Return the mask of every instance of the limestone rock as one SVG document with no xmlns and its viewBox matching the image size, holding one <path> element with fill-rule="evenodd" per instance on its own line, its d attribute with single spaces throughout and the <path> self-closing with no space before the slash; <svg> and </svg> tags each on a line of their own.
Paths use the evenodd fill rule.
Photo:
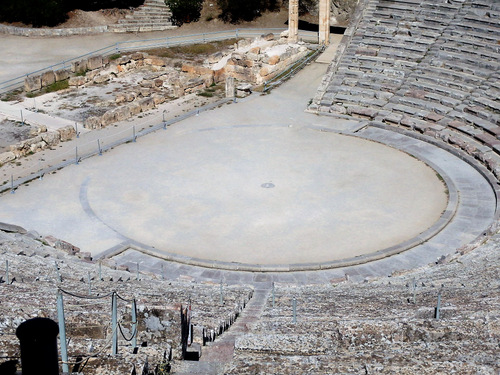
<svg viewBox="0 0 500 375">
<path fill-rule="evenodd" d="M 93 81 L 95 84 L 99 84 L 104 83 L 110 80 L 111 78 L 112 77 L 108 74 L 98 74 L 93 80 Z"/>
<path fill-rule="evenodd" d="M 2 166 L 7 163 L 11 161 L 16 159 L 16 157 L 14 153 L 10 151 L 5 152 L 1 153 L 0 154 L 0 166 Z"/>
<path fill-rule="evenodd" d="M 87 61 L 85 60 L 81 60 L 72 63 L 71 70 L 72 72 L 77 74 L 86 72 L 87 68 Z"/>
<path fill-rule="evenodd" d="M 127 104 L 127 106 L 132 117 L 133 116 L 139 114 L 141 111 L 141 106 L 139 103 L 135 102 L 130 102 L 132 103 Z"/>
<path fill-rule="evenodd" d="M 44 142 L 49 146 L 53 146 L 59 143 L 60 139 L 60 135 L 58 131 L 49 131 L 45 133 L 42 133 L 41 137 Z"/>
<path fill-rule="evenodd" d="M 63 127 L 58 129 L 57 131 L 59 134 L 60 141 L 67 141 L 72 139 L 76 136 L 76 132 L 74 127 L 70 125 Z"/>
<path fill-rule="evenodd" d="M 109 110 L 102 115 L 101 120 L 101 126 L 104 127 L 105 127 L 115 122 L 116 120 L 116 115 L 114 111 L 115 110 Z"/>
<path fill-rule="evenodd" d="M 101 122 L 101 118 L 96 116 L 91 116 L 87 118 L 84 123 L 84 127 L 90 129 L 98 129 L 102 127 Z"/>
<path fill-rule="evenodd" d="M 61 69 L 54 71 L 55 77 L 55 78 L 57 82 L 65 80 L 69 78 L 71 73 L 70 72 L 68 69 Z"/>
<path fill-rule="evenodd" d="M 83 86 L 86 82 L 86 78 L 83 76 L 74 76 L 76 77 L 71 77 L 68 82 L 69 86 Z"/>
<path fill-rule="evenodd" d="M 154 108 L 155 106 L 154 100 L 151 98 L 144 98 L 139 101 L 139 103 L 142 112 L 145 112 L 149 110 Z"/>
<path fill-rule="evenodd" d="M 43 88 L 52 84 L 56 81 L 56 77 L 53 71 L 46 71 L 48 72 L 44 72 L 41 76 L 41 82 Z"/>
<path fill-rule="evenodd" d="M 41 77 L 42 76 L 30 76 L 25 79 L 24 86 L 24 90 L 27 92 L 31 92 L 35 91 L 40 90 L 42 86 Z"/>
<path fill-rule="evenodd" d="M 127 106 L 121 106 L 113 110 L 114 114 L 115 112 L 115 117 L 116 121 L 122 121 L 127 119 L 131 117 L 130 108 Z"/>
<path fill-rule="evenodd" d="M 103 60 L 102 56 L 93 56 L 87 59 L 87 69 L 89 70 L 93 70 L 101 68 L 103 65 Z"/>
</svg>

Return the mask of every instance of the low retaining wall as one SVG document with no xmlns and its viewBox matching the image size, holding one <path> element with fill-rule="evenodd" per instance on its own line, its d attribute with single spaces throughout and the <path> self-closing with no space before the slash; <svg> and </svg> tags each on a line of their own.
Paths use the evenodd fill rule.
<svg viewBox="0 0 500 375">
<path fill-rule="evenodd" d="M 61 36 L 82 35 L 97 34 L 107 32 L 109 31 L 107 25 L 103 26 L 86 27 L 78 28 L 63 28 L 59 29 L 41 28 L 29 28 L 10 26 L 0 24 L 0 34 L 6 34 L 10 35 L 31 37 L 36 36 Z"/>
</svg>

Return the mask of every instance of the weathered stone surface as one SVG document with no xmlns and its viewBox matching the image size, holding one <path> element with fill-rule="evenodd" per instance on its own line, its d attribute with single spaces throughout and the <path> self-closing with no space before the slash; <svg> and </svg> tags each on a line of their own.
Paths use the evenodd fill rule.
<svg viewBox="0 0 500 375">
<path fill-rule="evenodd" d="M 8 151 L 6 152 L 0 153 L 0 166 L 1 166 L 11 161 L 16 159 L 16 157 L 14 153 L 10 151 Z"/>
<path fill-rule="evenodd" d="M 84 127 L 90 129 L 99 129 L 102 127 L 101 122 L 101 118 L 97 116 L 89 116 L 84 122 Z"/>
<path fill-rule="evenodd" d="M 157 106 L 160 104 L 164 103 L 166 99 L 165 96 L 158 94 L 154 94 L 152 97 L 152 98 L 156 107 Z"/>
<path fill-rule="evenodd" d="M 96 84 L 101 84 L 107 82 L 111 79 L 111 76 L 108 74 L 99 74 L 94 77 L 93 82 Z"/>
<path fill-rule="evenodd" d="M 268 64 L 271 65 L 275 65 L 279 63 L 281 59 L 280 56 L 274 55 L 276 56 L 273 56 L 269 57 Z"/>
<path fill-rule="evenodd" d="M 49 132 L 42 133 L 41 136 L 42 140 L 49 146 L 53 146 L 59 143 L 60 139 L 60 133 L 57 131 L 47 131 Z"/>
<path fill-rule="evenodd" d="M 134 53 L 129 57 L 133 60 L 140 60 L 144 59 L 144 54 L 140 52 L 136 52 Z"/>
<path fill-rule="evenodd" d="M 120 104 L 126 102 L 127 102 L 127 95 L 123 93 L 118 93 L 115 98 L 115 102 L 116 104 Z"/>
<path fill-rule="evenodd" d="M 265 34 L 261 36 L 262 39 L 267 41 L 271 41 L 274 40 L 275 37 L 273 33 L 267 33 L 269 34 Z"/>
<path fill-rule="evenodd" d="M 91 56 L 93 57 L 89 57 L 87 61 L 87 69 L 89 70 L 93 70 L 97 69 L 102 68 L 103 64 L 103 60 L 102 56 Z"/>
<path fill-rule="evenodd" d="M 71 71 L 76 74 L 81 73 L 83 73 L 87 71 L 87 61 L 85 60 L 80 60 L 82 61 L 77 61 L 72 63 L 71 67 Z"/>
<path fill-rule="evenodd" d="M 43 88 L 52 84 L 56 81 L 56 77 L 53 71 L 46 71 L 48 72 L 44 72 L 41 76 L 41 82 Z"/>
<path fill-rule="evenodd" d="M 190 65 L 184 64 L 181 69 L 183 70 L 181 71 L 192 75 L 202 75 L 213 74 L 213 72 L 211 69 L 203 67 Z"/>
<path fill-rule="evenodd" d="M 122 121 L 127 119 L 131 117 L 130 108 L 127 106 L 121 106 L 113 110 L 115 114 L 115 117 L 116 121 Z"/>
<path fill-rule="evenodd" d="M 116 113 L 113 111 L 115 110 L 109 110 L 103 114 L 100 120 L 101 126 L 104 127 L 105 127 L 115 122 L 116 122 Z"/>
<path fill-rule="evenodd" d="M 30 76 L 25 79 L 24 86 L 24 90 L 27 92 L 31 92 L 35 91 L 40 90 L 42 86 L 41 77 L 42 76 Z"/>
<path fill-rule="evenodd" d="M 69 86 L 81 86 L 85 85 L 86 81 L 86 77 L 82 76 L 74 76 L 76 77 L 71 77 L 68 82 Z"/>
<path fill-rule="evenodd" d="M 150 65 L 155 66 L 162 67 L 166 66 L 166 63 L 164 59 L 157 57 L 149 57 L 144 59 L 144 64 L 146 65 Z"/>
<path fill-rule="evenodd" d="M 129 109 L 131 116 L 133 116 L 139 114 L 141 111 L 141 106 L 139 103 L 135 102 L 130 102 L 132 103 L 127 104 L 127 106 Z"/>
<path fill-rule="evenodd" d="M 59 134 L 60 141 L 67 141 L 72 139 L 76 136 L 76 132 L 74 127 L 70 125 L 63 127 L 58 129 L 57 131 Z"/>
<path fill-rule="evenodd" d="M 154 108 L 155 106 L 154 100 L 151 98 L 145 98 L 138 101 L 142 112 L 145 112 L 149 110 Z"/>
<path fill-rule="evenodd" d="M 70 77 L 71 73 L 68 69 L 60 69 L 55 71 L 54 72 L 55 76 L 55 80 L 59 82 L 67 79 Z"/>
</svg>

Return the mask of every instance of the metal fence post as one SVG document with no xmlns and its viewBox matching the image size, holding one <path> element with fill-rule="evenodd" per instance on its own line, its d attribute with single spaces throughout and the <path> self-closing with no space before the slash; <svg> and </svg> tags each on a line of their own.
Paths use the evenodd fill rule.
<svg viewBox="0 0 500 375">
<path fill-rule="evenodd" d="M 75 147 L 75 164 L 77 165 L 79 164 L 78 155 L 78 147 Z"/>
<path fill-rule="evenodd" d="M 438 320 L 440 319 L 440 315 L 441 301 L 441 292 L 439 292 L 437 299 L 437 305 L 435 309 L 435 319 Z"/>
<path fill-rule="evenodd" d="M 98 139 L 97 138 L 98 151 L 98 155 L 101 156 L 102 156 L 102 149 L 100 144 L 100 140 Z"/>
<path fill-rule="evenodd" d="M 133 136 L 132 141 L 135 142 L 136 142 L 136 135 L 135 124 L 132 128 L 133 132 Z"/>
<path fill-rule="evenodd" d="M 54 260 L 57 277 L 57 280 L 58 278 L 59 282 L 62 282 L 62 278 L 60 272 L 59 273 L 59 268 L 56 260 L 55 262 Z"/>
<path fill-rule="evenodd" d="M 57 306 L 58 320 L 60 340 L 61 351 L 62 367 L 63 373 L 69 373 L 67 346 L 65 326 L 65 320 L 63 300 L 62 292 L 58 289 L 57 300 Z"/>
<path fill-rule="evenodd" d="M 274 309 L 275 305 L 275 284 L 273 281 L 272 286 L 272 306 Z"/>
<path fill-rule="evenodd" d="M 14 187 L 13 176 L 11 173 L 11 194 L 14 194 L 15 192 Z"/>
<path fill-rule="evenodd" d="M 6 283 L 8 284 L 10 283 L 9 274 L 9 262 L 10 261 L 6 260 Z"/>
<path fill-rule="evenodd" d="M 296 323 L 296 310 L 297 304 L 296 299 L 294 296 L 292 305 L 293 309 L 293 323 Z"/>
<path fill-rule="evenodd" d="M 102 278 L 102 266 L 101 261 L 99 261 L 98 266 L 99 279 L 100 281 L 104 280 Z"/>
<path fill-rule="evenodd" d="M 138 326 L 136 308 L 136 301 L 137 300 L 133 299 L 132 306 L 132 330 L 133 334 L 132 347 L 134 348 L 138 347 L 137 346 Z"/>
<path fill-rule="evenodd" d="M 223 283 L 221 278 L 220 285 L 220 305 L 223 305 Z"/>
<path fill-rule="evenodd" d="M 92 294 L 91 287 L 91 275 L 89 270 L 88 275 L 88 295 L 90 296 Z"/>
<path fill-rule="evenodd" d="M 112 320 L 111 324 L 112 332 L 112 355 L 117 355 L 118 351 L 117 345 L 118 346 L 117 325 L 117 299 L 116 292 L 112 292 Z"/>
</svg>

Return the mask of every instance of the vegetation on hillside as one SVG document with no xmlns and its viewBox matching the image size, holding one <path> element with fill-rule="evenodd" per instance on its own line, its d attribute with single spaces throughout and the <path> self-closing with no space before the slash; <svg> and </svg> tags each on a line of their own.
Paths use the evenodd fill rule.
<svg viewBox="0 0 500 375">
<path fill-rule="evenodd" d="M 237 0 L 217 0 L 217 4 L 221 10 L 220 18 L 226 22 L 237 23 L 241 21 L 251 21 L 260 16 L 265 11 L 275 11 L 279 9 L 281 4 L 281 0 L 247 0 L 243 1 Z"/>
<path fill-rule="evenodd" d="M 174 25 L 180 26 L 184 23 L 194 22 L 198 21 L 201 15 L 201 11 L 203 7 L 203 0 L 165 0 L 166 5 L 169 7 L 172 13 L 172 21 Z"/>
<path fill-rule="evenodd" d="M 144 0 L 50 0 L 0 0 L 0 21 L 5 22 L 21 22 L 27 25 L 32 25 L 33 27 L 50 26 L 55 26 L 63 22 L 67 19 L 67 13 L 72 10 L 79 9 L 86 11 L 94 11 L 99 9 L 136 7 L 144 3 Z"/>
</svg>

